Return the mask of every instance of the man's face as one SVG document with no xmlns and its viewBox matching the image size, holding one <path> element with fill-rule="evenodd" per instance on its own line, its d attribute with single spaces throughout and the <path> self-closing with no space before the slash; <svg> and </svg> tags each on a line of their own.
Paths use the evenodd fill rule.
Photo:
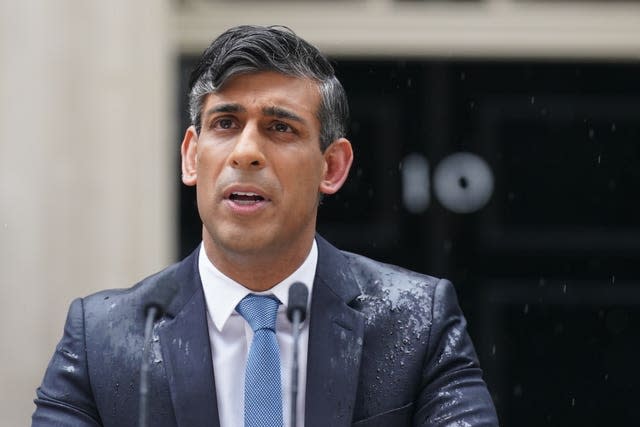
<svg viewBox="0 0 640 427">
<path fill-rule="evenodd" d="M 259 72 L 231 77 L 218 92 L 208 95 L 202 109 L 202 127 L 199 136 L 191 126 L 182 145 L 184 184 L 197 186 L 198 210 L 204 225 L 203 238 L 206 245 L 225 254 L 251 255 L 276 254 L 298 245 L 300 250 L 307 250 L 314 235 L 319 192 L 331 193 L 337 190 L 344 180 L 334 189 L 326 186 L 328 172 L 332 167 L 331 148 L 321 153 L 319 140 L 320 124 L 317 118 L 320 96 L 317 84 L 311 80 L 287 76 L 273 72 Z"/>
</svg>

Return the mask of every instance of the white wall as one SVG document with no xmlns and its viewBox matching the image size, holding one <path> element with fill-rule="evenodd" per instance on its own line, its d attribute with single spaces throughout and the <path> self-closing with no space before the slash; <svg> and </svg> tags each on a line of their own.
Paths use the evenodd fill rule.
<svg viewBox="0 0 640 427">
<path fill-rule="evenodd" d="M 112 0 L 107 2 L 59 0 L 18 0 L 0 2 L 0 307 L 2 322 L 0 329 L 0 402 L 1 426 L 29 426 L 36 389 L 61 333 L 67 307 L 72 298 L 106 287 L 124 287 L 172 261 L 174 249 L 174 190 L 179 171 L 173 171 L 171 144 L 178 150 L 179 141 L 171 141 L 174 115 L 170 105 L 173 95 L 166 2 L 158 0 Z"/>
</svg>

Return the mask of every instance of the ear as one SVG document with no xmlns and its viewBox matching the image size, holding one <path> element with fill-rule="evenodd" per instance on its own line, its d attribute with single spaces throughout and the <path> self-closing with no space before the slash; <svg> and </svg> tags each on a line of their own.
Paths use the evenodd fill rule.
<svg viewBox="0 0 640 427">
<path fill-rule="evenodd" d="M 181 146 L 181 156 L 182 182 L 188 186 L 195 186 L 197 181 L 197 150 L 198 136 L 194 126 L 190 126 L 186 131 Z"/>
<path fill-rule="evenodd" d="M 325 160 L 325 169 L 323 179 L 320 184 L 319 191 L 324 194 L 334 194 L 340 189 L 346 180 L 353 160 L 353 151 L 350 142 L 344 138 L 340 138 L 332 143 L 325 151 L 323 155 Z"/>
</svg>

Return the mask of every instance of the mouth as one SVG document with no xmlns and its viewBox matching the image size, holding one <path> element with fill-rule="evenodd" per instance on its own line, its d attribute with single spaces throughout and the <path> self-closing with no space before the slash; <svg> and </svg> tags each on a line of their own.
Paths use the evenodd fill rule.
<svg viewBox="0 0 640 427">
<path fill-rule="evenodd" d="M 261 187 L 249 184 L 234 184 L 226 189 L 223 194 L 225 204 L 230 210 L 231 214 L 244 216 L 257 214 L 265 209 L 270 205 L 271 199 L 265 190 Z"/>
<path fill-rule="evenodd" d="M 263 202 L 267 200 L 263 196 L 259 194 L 254 192 L 250 192 L 234 191 L 229 194 L 228 199 L 233 202 L 239 205 L 251 205 Z"/>
</svg>

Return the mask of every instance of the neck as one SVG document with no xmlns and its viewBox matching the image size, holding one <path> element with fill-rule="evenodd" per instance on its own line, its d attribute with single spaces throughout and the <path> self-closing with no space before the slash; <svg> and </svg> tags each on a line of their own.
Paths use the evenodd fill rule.
<svg viewBox="0 0 640 427">
<path fill-rule="evenodd" d="M 267 291 L 288 277 L 299 268 L 308 256 L 312 246 L 314 235 L 312 236 L 296 244 L 291 244 L 284 248 L 271 248 L 253 253 L 239 253 L 226 250 L 217 245 L 206 235 L 203 240 L 205 252 L 208 258 L 217 269 L 228 277 L 241 284 L 248 289 L 257 292 Z"/>
</svg>

